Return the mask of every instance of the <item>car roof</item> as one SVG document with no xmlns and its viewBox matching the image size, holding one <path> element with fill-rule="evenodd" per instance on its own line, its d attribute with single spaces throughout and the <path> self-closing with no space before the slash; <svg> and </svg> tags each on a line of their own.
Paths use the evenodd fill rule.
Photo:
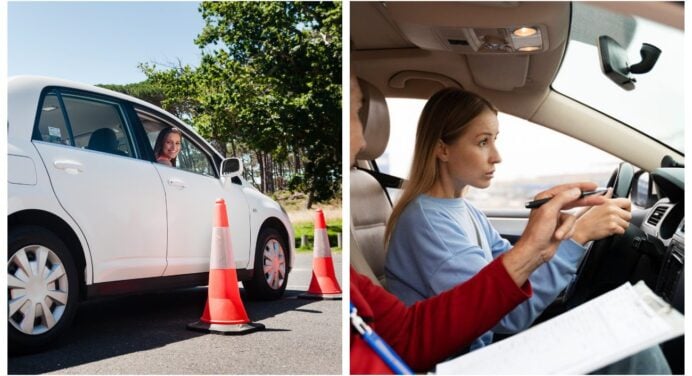
<svg viewBox="0 0 692 376">
<path fill-rule="evenodd" d="M 219 152 L 209 144 L 207 140 L 197 134 L 192 128 L 177 117 L 163 109 L 137 98 L 118 92 L 96 86 L 58 78 L 35 75 L 19 75 L 8 78 L 8 120 L 11 125 L 15 122 L 28 121 L 33 124 L 36 108 L 41 92 L 44 88 L 53 86 L 86 91 L 92 93 L 100 94 L 130 102 L 166 115 L 172 120 L 176 120 L 176 126 L 185 128 L 186 131 L 194 133 L 198 142 L 202 142 L 220 158 Z M 26 137 L 31 134 L 31 129 L 25 129 L 18 127 L 10 127 L 10 137 Z M 21 116 L 26 118 L 20 120 Z"/>
<path fill-rule="evenodd" d="M 38 75 L 19 75 L 9 77 L 8 82 L 8 95 L 18 90 L 27 90 L 36 92 L 40 92 L 44 87 L 55 86 L 76 89 L 109 96 L 128 101 L 159 111 L 165 112 L 170 116 L 175 118 L 175 116 L 158 107 L 137 98 L 118 92 L 96 86 L 58 78 Z"/>
</svg>

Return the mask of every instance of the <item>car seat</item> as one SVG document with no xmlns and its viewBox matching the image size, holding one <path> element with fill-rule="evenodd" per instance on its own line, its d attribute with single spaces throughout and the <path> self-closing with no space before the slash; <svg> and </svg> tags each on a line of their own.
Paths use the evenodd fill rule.
<svg viewBox="0 0 692 376">
<path fill-rule="evenodd" d="M 386 287 L 385 274 L 384 270 L 386 251 L 384 244 L 385 227 L 392 210 L 391 203 L 385 190 L 375 177 L 363 169 L 352 168 L 350 172 L 351 260 L 351 265 L 360 273 L 369 277 L 375 284 Z M 363 95 L 363 106 L 359 114 L 364 128 L 364 137 L 367 144 L 365 148 L 359 152 L 356 158 L 358 166 L 362 168 L 370 167 L 369 162 L 381 156 L 387 145 L 389 134 L 389 115 L 384 96 L 377 88 L 359 78 L 360 85 Z"/>
<path fill-rule="evenodd" d="M 87 149 L 92 150 L 108 153 L 119 155 L 126 155 L 126 153 L 118 149 L 118 142 L 116 134 L 114 130 L 110 128 L 100 128 L 93 132 L 88 142 Z"/>
</svg>

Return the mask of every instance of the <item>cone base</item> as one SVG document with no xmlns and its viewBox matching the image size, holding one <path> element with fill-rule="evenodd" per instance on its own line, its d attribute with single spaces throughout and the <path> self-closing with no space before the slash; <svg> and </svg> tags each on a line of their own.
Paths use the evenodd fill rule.
<svg viewBox="0 0 692 376">
<path fill-rule="evenodd" d="M 318 294 L 307 292 L 302 294 L 301 294 L 297 297 L 302 299 L 317 300 L 340 300 L 342 299 L 342 295 L 341 293 L 335 294 Z"/>
<path fill-rule="evenodd" d="M 263 330 L 266 329 L 264 325 L 260 323 L 230 324 L 212 324 L 201 321 L 195 322 L 187 325 L 187 329 L 208 333 L 226 335 L 241 335 Z"/>
</svg>

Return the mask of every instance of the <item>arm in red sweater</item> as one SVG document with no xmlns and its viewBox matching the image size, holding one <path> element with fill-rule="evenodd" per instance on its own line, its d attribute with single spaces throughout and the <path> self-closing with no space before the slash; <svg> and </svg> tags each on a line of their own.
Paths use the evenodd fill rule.
<svg viewBox="0 0 692 376">
<path fill-rule="evenodd" d="M 519 289 L 501 262 L 501 256 L 484 268 L 470 280 L 435 297 L 419 302 L 408 308 L 394 296 L 378 286 L 373 285 L 368 279 L 351 272 L 352 278 L 356 275 L 358 293 L 366 300 L 372 310 L 373 328 L 405 361 L 411 368 L 418 372 L 430 370 L 434 365 L 460 350 L 474 339 L 493 327 L 500 319 L 517 305 L 531 296 L 531 288 L 528 282 Z M 354 295 L 352 290 L 352 300 L 358 300 Z"/>
</svg>

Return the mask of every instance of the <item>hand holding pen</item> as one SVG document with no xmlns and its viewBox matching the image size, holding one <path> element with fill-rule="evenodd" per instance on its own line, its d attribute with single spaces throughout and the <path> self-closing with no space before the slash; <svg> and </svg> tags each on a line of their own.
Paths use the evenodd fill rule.
<svg viewBox="0 0 692 376">
<path fill-rule="evenodd" d="M 545 198 L 530 201 L 525 204 L 525 208 L 532 209 L 538 208 L 552 199 L 552 197 Z M 583 191 L 579 197 L 579 199 L 589 196 L 594 195 L 602 195 L 606 193 L 608 189 L 598 189 L 591 191 Z"/>
</svg>

